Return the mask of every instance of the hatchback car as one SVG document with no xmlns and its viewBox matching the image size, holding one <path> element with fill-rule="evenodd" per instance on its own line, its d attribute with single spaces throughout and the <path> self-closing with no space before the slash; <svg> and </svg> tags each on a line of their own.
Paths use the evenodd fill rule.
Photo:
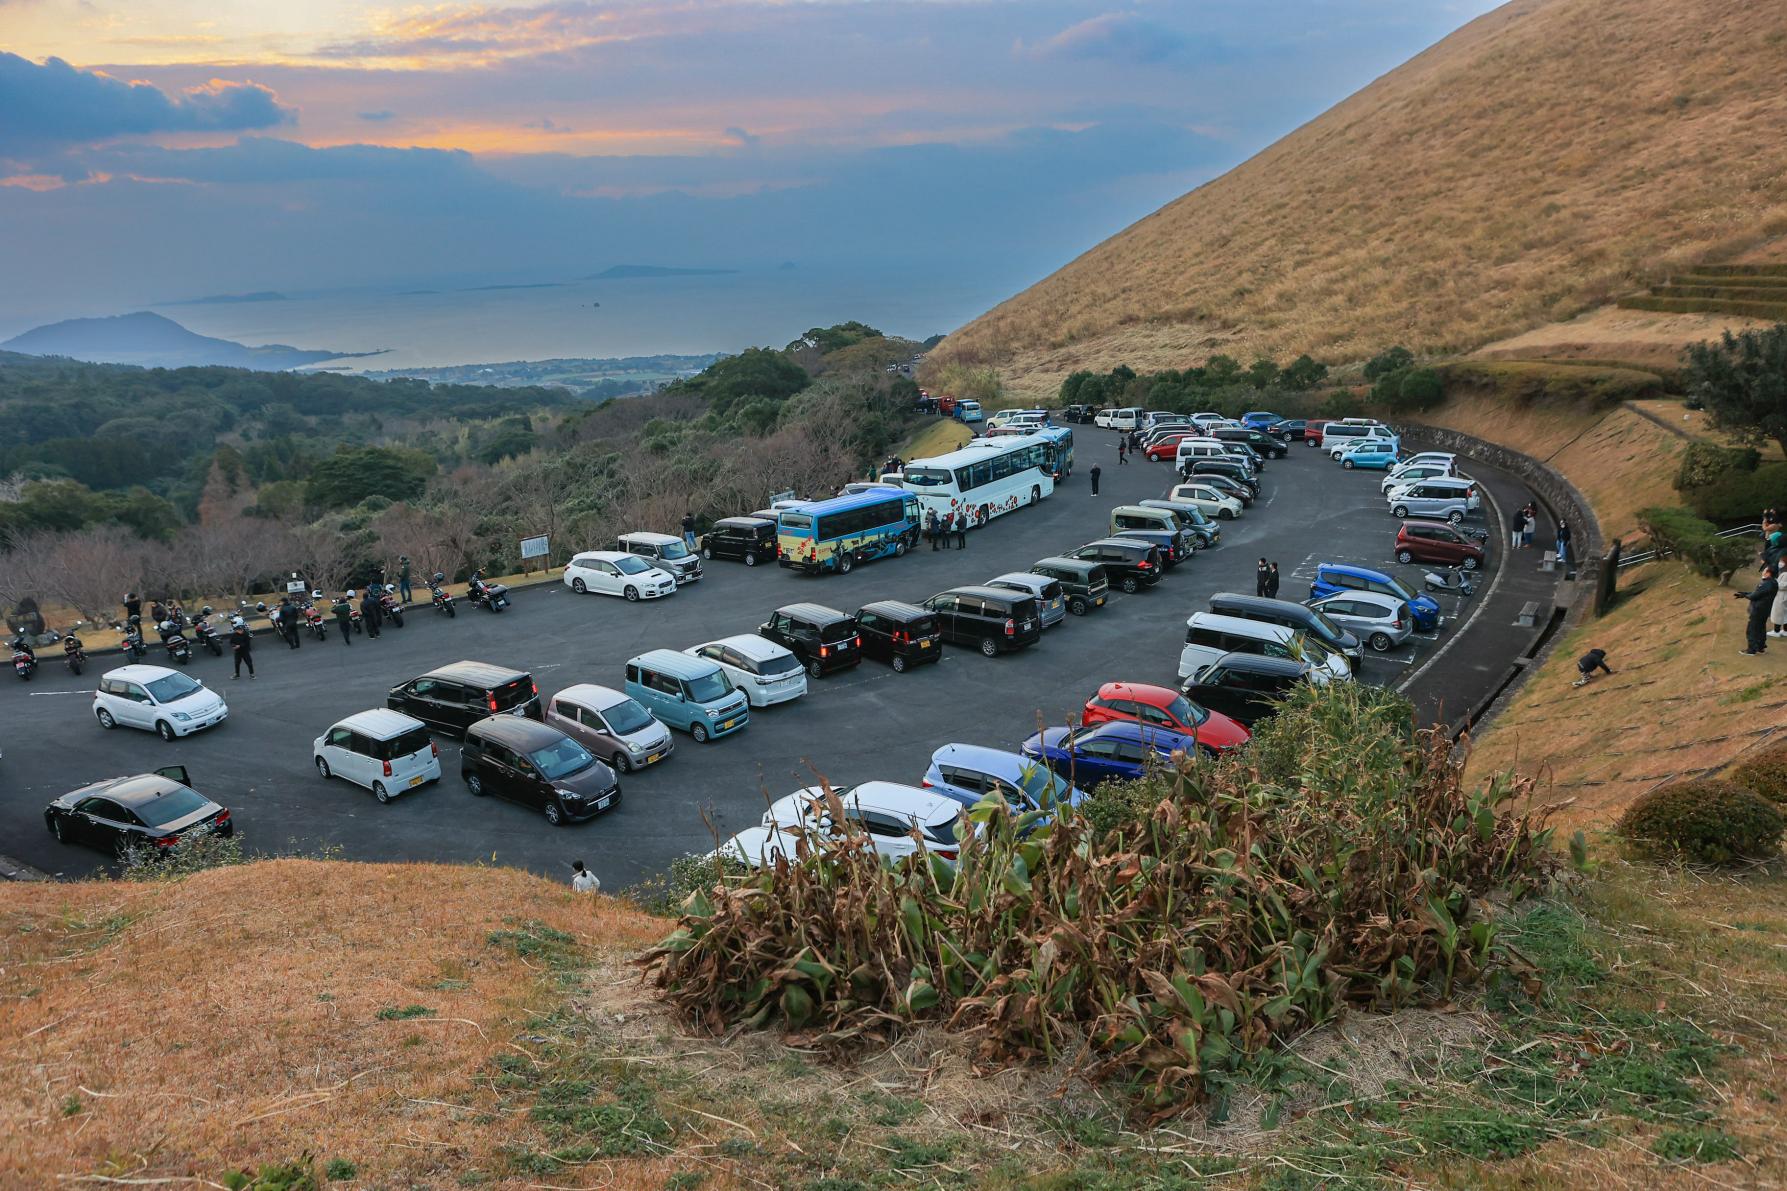
<svg viewBox="0 0 1787 1191">
<path fill-rule="evenodd" d="M 1394 445 L 1386 441 L 1377 443 L 1367 442 L 1343 451 L 1338 458 L 1344 469 L 1373 469 L 1386 470 L 1398 463 L 1398 455 Z"/>
<path fill-rule="evenodd" d="M 1160 434 L 1144 446 L 1143 455 L 1150 462 L 1171 462 L 1176 460 L 1178 444 L 1185 439 L 1201 436 L 1202 431 L 1190 428 Z"/>
<path fill-rule="evenodd" d="M 1390 469 L 1380 484 L 1380 490 L 1387 497 L 1397 489 L 1410 487 L 1419 481 L 1435 477 L 1441 477 L 1453 474 L 1446 464 L 1435 462 L 1404 462 Z"/>
<path fill-rule="evenodd" d="M 462 661 L 443 666 L 391 689 L 387 698 L 387 707 L 418 719 L 431 728 L 458 734 L 484 717 L 504 714 L 541 721 L 543 714 L 536 684 L 528 673 L 476 661 Z"/>
<path fill-rule="evenodd" d="M 394 796 L 441 778 L 438 746 L 430 738 L 427 726 L 417 719 L 389 709 L 370 709 L 340 720 L 313 741 L 313 763 L 322 779 L 336 777 L 370 790 L 380 803 L 388 803 Z"/>
<path fill-rule="evenodd" d="M 1265 427 L 1267 432 L 1279 438 L 1287 444 L 1304 439 L 1307 424 L 1305 419 L 1284 419 Z"/>
<path fill-rule="evenodd" d="M 461 753 L 461 773 L 468 792 L 477 797 L 491 795 L 542 811 L 547 822 L 555 826 L 592 817 L 619 804 L 622 794 L 616 773 L 581 744 L 549 725 L 511 717 L 491 716 L 468 727 Z"/>
<path fill-rule="evenodd" d="M 1474 570 L 1484 562 L 1484 545 L 1466 536 L 1460 529 L 1447 523 L 1409 520 L 1400 525 L 1395 544 L 1395 555 L 1399 563 L 1422 562 L 1461 567 L 1466 570 Z"/>
<path fill-rule="evenodd" d="M 121 858 L 135 851 L 150 850 L 150 854 L 164 853 L 189 835 L 212 833 L 226 837 L 233 834 L 234 825 L 229 810 L 193 790 L 184 766 L 169 766 L 150 773 L 95 782 L 58 797 L 44 809 L 45 825 L 58 842 L 91 846 Z"/>
<path fill-rule="evenodd" d="M 685 649 L 684 653 L 714 662 L 726 673 L 736 687 L 744 692 L 751 707 L 766 707 L 800 698 L 807 692 L 807 677 L 801 662 L 788 650 L 756 634 L 740 634 Z"/>
<path fill-rule="evenodd" d="M 1211 436 L 1223 442 L 1243 445 L 1262 458 L 1283 458 L 1287 456 L 1289 448 L 1283 441 L 1269 434 L 1264 427 L 1245 427 L 1240 429 L 1216 429 L 1211 432 Z"/>
<path fill-rule="evenodd" d="M 774 560 L 777 556 L 777 530 L 775 520 L 753 516 L 721 518 L 700 540 L 703 559 L 730 559 L 742 561 L 748 566 L 755 566 L 761 561 Z"/>
<path fill-rule="evenodd" d="M 1121 538 L 1101 538 L 1068 552 L 1067 558 L 1097 563 L 1105 572 L 1110 582 L 1126 593 L 1133 593 L 1156 584 L 1164 577 L 1164 564 L 1157 547 L 1145 541 Z"/>
<path fill-rule="evenodd" d="M 1017 815 L 1056 804 L 1078 805 L 1085 795 L 1032 757 L 1006 751 L 967 744 L 952 743 L 941 746 L 933 754 L 922 785 L 952 798 L 969 808 L 987 796 L 1000 797 Z"/>
<path fill-rule="evenodd" d="M 698 744 L 745 729 L 749 723 L 749 702 L 715 662 L 666 649 L 655 649 L 631 658 L 626 665 L 625 692 L 664 724 L 688 732 Z"/>
<path fill-rule="evenodd" d="M 1179 519 L 1181 526 L 1192 534 L 1201 550 L 1220 543 L 1222 532 L 1220 525 L 1204 514 L 1200 508 L 1190 503 L 1159 498 L 1147 498 L 1136 502 L 1141 507 L 1166 509 L 1175 513 Z"/>
<path fill-rule="evenodd" d="M 1170 572 L 1182 562 L 1192 557 L 1197 547 L 1196 540 L 1187 530 L 1174 530 L 1133 528 L 1116 530 L 1111 537 L 1120 540 L 1133 540 L 1154 546 L 1165 570 Z"/>
<path fill-rule="evenodd" d="M 1028 738 L 1022 747 L 1023 754 L 1043 762 L 1081 789 L 1090 790 L 1108 780 L 1132 780 L 1143 776 L 1149 764 L 1168 760 L 1175 751 L 1195 755 L 1196 743 L 1190 736 L 1128 720 L 1087 725 L 1076 728 L 1050 727 Z"/>
<path fill-rule="evenodd" d="M 1306 661 L 1247 653 L 1229 653 L 1221 656 L 1188 680 L 1181 689 L 1188 699 L 1215 712 L 1221 712 L 1252 730 L 1254 726 L 1277 711 L 1281 698 L 1302 683 L 1325 683 L 1330 677 L 1323 668 Z"/>
<path fill-rule="evenodd" d="M 885 859 L 895 860 L 925 851 L 953 861 L 959 852 L 958 823 L 972 829 L 961 802 L 939 792 L 891 782 L 871 781 L 833 789 L 848 824 L 865 832 L 876 852 Z M 772 803 L 762 818 L 761 827 L 776 830 L 799 828 L 829 834 L 845 826 L 835 823 L 821 787 L 802 788 Z"/>
<path fill-rule="evenodd" d="M 1224 520 L 1238 518 L 1244 509 L 1241 500 L 1221 492 L 1211 485 L 1201 482 L 1189 482 L 1176 485 L 1167 493 L 1168 499 L 1193 505 L 1208 516 Z"/>
<path fill-rule="evenodd" d="M 864 657 L 885 662 L 897 672 L 903 672 L 915 665 L 936 662 L 941 659 L 943 638 L 934 615 L 927 609 L 909 603 L 888 600 L 871 603 L 860 608 L 855 617 Z"/>
<path fill-rule="evenodd" d="M 1416 594 L 1398 580 L 1382 572 L 1347 564 L 1321 563 L 1309 590 L 1309 600 L 1315 600 L 1344 591 L 1370 591 L 1397 596 L 1408 604 L 1415 618 L 1417 628 L 1428 632 L 1437 627 L 1441 608 L 1430 596 Z"/>
<path fill-rule="evenodd" d="M 156 732 L 165 742 L 183 737 L 223 721 L 230 714 L 224 699 L 181 671 L 147 664 L 131 664 L 106 672 L 96 686 L 92 708 L 98 723 L 107 730 L 122 725 Z"/>
<path fill-rule="evenodd" d="M 798 659 L 812 678 L 859 665 L 862 658 L 860 638 L 854 618 L 839 610 L 814 603 L 797 603 L 778 608 L 758 630 L 759 635 L 786 648 Z"/>
<path fill-rule="evenodd" d="M 1360 450 L 1386 451 L 1394 454 L 1396 443 L 1388 437 L 1368 436 L 1358 436 L 1338 437 L 1331 432 L 1335 429 L 1331 427 L 1322 447 L 1333 462 L 1342 462 L 1347 455 Z M 1400 461 L 1393 458 L 1390 463 L 1385 465 L 1386 470 Z"/>
<path fill-rule="evenodd" d="M 555 693 L 548 706 L 544 722 L 577 740 L 599 756 L 606 757 L 611 768 L 623 774 L 666 760 L 675 750 L 669 729 L 650 714 L 642 704 L 620 691 L 596 684 L 577 684 Z"/>
<path fill-rule="evenodd" d="M 1146 684 L 1112 682 L 1104 684 L 1083 707 L 1081 724 L 1127 721 L 1168 729 L 1192 738 L 1207 754 L 1214 755 L 1239 747 L 1247 742 L 1250 733 L 1244 726 L 1225 715 L 1200 706 L 1172 688 Z"/>
<path fill-rule="evenodd" d="M 1226 457 L 1200 459 L 1191 464 L 1182 477 L 1189 483 L 1204 483 L 1211 477 L 1224 477 L 1242 486 L 1257 496 L 1260 488 L 1258 476 L 1240 459 Z"/>
<path fill-rule="evenodd" d="M 1033 572 L 1009 572 L 987 580 L 985 586 L 1014 591 L 1031 596 L 1037 602 L 1041 626 L 1045 629 L 1063 623 L 1067 614 L 1063 587 L 1059 582 Z"/>
<path fill-rule="evenodd" d="M 1257 498 L 1258 489 L 1229 475 L 1213 472 L 1194 472 L 1192 478 L 1195 482 L 1213 487 L 1220 492 L 1234 497 L 1242 503 L 1243 508 L 1251 507 Z"/>
<path fill-rule="evenodd" d="M 1373 592 L 1349 591 L 1310 602 L 1310 607 L 1347 629 L 1379 652 L 1387 651 L 1406 641 L 1413 631 L 1414 618 L 1406 603 L 1398 597 Z"/>
<path fill-rule="evenodd" d="M 630 602 L 672 595 L 677 589 L 677 581 L 672 573 L 639 556 L 619 551 L 591 551 L 574 556 L 566 566 L 562 578 L 564 584 L 580 594 L 591 592 L 622 597 Z"/>
<path fill-rule="evenodd" d="M 615 549 L 638 556 L 673 574 L 679 585 L 697 581 L 702 577 L 703 569 L 701 558 L 691 550 L 682 538 L 669 534 L 641 531 L 619 534 Z"/>
<path fill-rule="evenodd" d="M 1025 648 L 1039 640 L 1041 633 L 1040 613 L 1036 599 L 1028 593 L 985 586 L 963 586 L 940 593 L 925 600 L 923 606 L 935 615 L 939 631 L 946 642 L 976 649 L 988 657 Z"/>
</svg>

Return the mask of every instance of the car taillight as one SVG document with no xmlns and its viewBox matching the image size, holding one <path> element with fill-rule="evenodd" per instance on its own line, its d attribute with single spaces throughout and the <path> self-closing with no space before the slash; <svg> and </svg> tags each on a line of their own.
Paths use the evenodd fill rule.
<svg viewBox="0 0 1787 1191">
<path fill-rule="evenodd" d="M 228 809 L 223 809 L 214 817 L 213 822 L 216 824 L 221 824 L 230 821 L 231 816 Z"/>
<path fill-rule="evenodd" d="M 438 758 L 439 754 L 438 744 L 431 739 L 430 744 L 431 755 Z"/>
<path fill-rule="evenodd" d="M 1152 569 L 1153 565 L 1150 561 L 1143 561 L 1137 564 L 1139 570 L 1147 570 Z"/>
<path fill-rule="evenodd" d="M 538 689 L 537 682 L 530 681 L 531 694 L 538 695 Z"/>
<path fill-rule="evenodd" d="M 180 836 L 176 834 L 171 834 L 166 836 L 154 839 L 153 842 L 157 847 L 170 848 L 176 846 L 180 841 Z"/>
<path fill-rule="evenodd" d="M 1005 635 L 1014 637 L 1016 629 L 1016 623 L 1014 619 L 1009 618 L 1005 621 L 1004 628 Z"/>
<path fill-rule="evenodd" d="M 925 788 L 933 788 L 933 783 L 931 783 L 928 777 L 921 780 L 921 786 Z"/>
<path fill-rule="evenodd" d="M 896 643 L 905 643 L 909 641 L 909 637 L 905 630 L 896 630 L 892 636 L 892 640 Z"/>
<path fill-rule="evenodd" d="M 830 647 L 826 645 L 822 645 L 820 648 L 819 653 L 822 658 L 830 656 Z"/>
<path fill-rule="evenodd" d="M 958 859 L 958 851 L 953 848 L 948 850 L 936 850 L 934 854 L 939 857 L 947 860 L 954 861 Z"/>
<path fill-rule="evenodd" d="M 1403 627 L 1403 623 L 1401 618 L 1398 616 L 1393 619 L 1392 626 L 1393 629 L 1399 629 Z"/>
<path fill-rule="evenodd" d="M 389 777 L 393 775 L 393 770 L 391 762 L 388 760 L 383 760 L 383 775 Z"/>
<path fill-rule="evenodd" d="M 860 634 L 852 637 L 851 644 L 854 646 L 860 646 Z"/>
<path fill-rule="evenodd" d="M 487 697 L 488 709 L 493 713 L 498 711 L 498 705 L 494 694 L 489 694 Z"/>
</svg>

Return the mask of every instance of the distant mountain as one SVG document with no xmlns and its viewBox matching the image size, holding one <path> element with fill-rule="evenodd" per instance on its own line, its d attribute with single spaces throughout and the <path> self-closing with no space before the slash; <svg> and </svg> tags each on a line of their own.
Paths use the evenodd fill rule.
<svg viewBox="0 0 1787 1191">
<path fill-rule="evenodd" d="M 238 304 L 289 301 L 286 295 L 272 291 L 260 291 L 248 293 L 213 295 L 189 299 L 166 302 L 159 304 L 174 306 Z"/>
<path fill-rule="evenodd" d="M 271 371 L 286 370 L 323 361 L 376 355 L 380 352 L 355 353 L 302 349 L 284 345 L 251 346 L 193 333 L 174 321 L 149 311 L 116 316 L 72 319 L 34 328 L 0 345 L 4 349 L 40 356 L 64 356 L 89 362 L 130 364 L 148 367 L 176 367 L 218 365 Z"/>
<path fill-rule="evenodd" d="M 588 275 L 584 280 L 633 279 L 684 276 L 703 276 L 735 274 L 739 270 L 708 268 L 684 268 L 648 265 L 625 264 L 613 266 L 597 274 Z"/>
</svg>

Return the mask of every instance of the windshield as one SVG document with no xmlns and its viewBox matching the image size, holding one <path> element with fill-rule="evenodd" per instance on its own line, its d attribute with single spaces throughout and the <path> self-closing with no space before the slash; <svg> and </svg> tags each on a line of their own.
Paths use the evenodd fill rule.
<svg viewBox="0 0 1787 1191">
<path fill-rule="evenodd" d="M 1327 617 L 1321 609 L 1312 607 L 1310 611 L 1314 622 L 1321 628 L 1323 637 L 1330 641 L 1337 641 L 1342 639 L 1344 632 L 1337 624 Z"/>
<path fill-rule="evenodd" d="M 661 545 L 659 549 L 662 557 L 666 559 L 680 559 L 690 557 L 690 552 L 685 544 L 681 541 Z"/>
<path fill-rule="evenodd" d="M 723 671 L 716 671 L 711 674 L 688 680 L 686 684 L 692 700 L 699 703 L 709 703 L 720 699 L 732 692 L 735 688 Z"/>
<path fill-rule="evenodd" d="M 627 736 L 636 733 L 650 726 L 652 718 L 642 705 L 629 698 L 603 710 L 601 714 L 614 735 Z"/>
<path fill-rule="evenodd" d="M 1196 727 L 1204 723 L 1209 718 L 1210 712 L 1198 705 L 1193 703 L 1182 695 L 1178 695 L 1165 708 L 1168 715 L 1178 722 Z"/>
<path fill-rule="evenodd" d="M 1039 765 L 1029 765 L 1019 775 L 1018 784 L 1035 803 L 1040 804 L 1046 796 L 1053 799 L 1065 799 L 1070 789 L 1068 782 Z"/>
<path fill-rule="evenodd" d="M 1412 604 L 1416 598 L 1412 592 L 1394 577 L 1386 579 L 1386 588 L 1392 593 Z"/>
<path fill-rule="evenodd" d="M 548 747 L 529 754 L 531 759 L 542 775 L 549 780 L 563 779 L 581 771 L 594 763 L 594 758 L 582 745 L 571 739 L 565 738 Z"/>
<path fill-rule="evenodd" d="M 616 560 L 615 565 L 622 574 L 631 575 L 641 574 L 654 568 L 649 563 L 635 556 L 628 556 L 627 558 Z"/>
<path fill-rule="evenodd" d="M 795 672 L 802 668 L 798 660 L 791 655 L 782 655 L 765 659 L 758 663 L 758 669 L 765 676 L 771 676 Z"/>
<path fill-rule="evenodd" d="M 905 484 L 913 486 L 946 486 L 954 480 L 950 470 L 937 468 L 917 468 L 909 466 L 902 473 Z"/>
<path fill-rule="evenodd" d="M 155 827 L 175 822 L 197 812 L 205 810 L 210 804 L 208 800 L 190 789 L 182 787 L 168 791 L 134 808 L 145 825 Z"/>
<path fill-rule="evenodd" d="M 183 674 L 174 673 L 146 684 L 147 690 L 157 703 L 164 704 L 179 700 L 203 689 L 202 684 Z"/>
</svg>

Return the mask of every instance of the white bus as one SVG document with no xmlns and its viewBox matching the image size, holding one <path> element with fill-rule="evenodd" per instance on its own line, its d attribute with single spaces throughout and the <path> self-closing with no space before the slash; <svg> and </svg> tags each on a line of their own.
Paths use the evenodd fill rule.
<svg viewBox="0 0 1787 1191">
<path fill-rule="evenodd" d="M 982 439 L 950 454 L 907 462 L 901 473 L 885 475 L 884 480 L 898 480 L 903 489 L 917 495 L 924 510 L 942 516 L 965 512 L 972 527 L 982 525 L 994 517 L 1051 496 L 1055 485 L 1053 474 L 1056 445 L 1045 437 L 1025 435 Z"/>
</svg>

